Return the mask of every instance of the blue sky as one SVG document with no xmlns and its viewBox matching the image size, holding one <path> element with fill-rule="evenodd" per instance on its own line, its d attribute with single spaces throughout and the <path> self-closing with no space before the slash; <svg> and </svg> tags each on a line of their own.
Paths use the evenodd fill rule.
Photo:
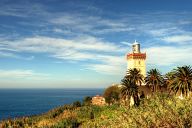
<svg viewBox="0 0 192 128">
<path fill-rule="evenodd" d="M 141 43 L 142 51 L 147 53 L 147 70 L 153 68 L 157 68 L 164 74 L 177 66 L 188 65 L 192 65 L 192 5 L 192 1 L 188 0 L 125 0 L 127 1 L 109 0 L 49 0 L 0 0 L 0 88 L 88 88 L 103 88 L 115 83 L 119 83 L 125 74 L 127 64 L 125 56 L 131 49 L 130 44 L 136 40 Z"/>
</svg>

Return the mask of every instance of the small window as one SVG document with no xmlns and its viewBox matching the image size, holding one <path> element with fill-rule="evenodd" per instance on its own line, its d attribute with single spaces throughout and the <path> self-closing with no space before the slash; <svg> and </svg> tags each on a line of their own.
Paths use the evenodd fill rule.
<svg viewBox="0 0 192 128">
<path fill-rule="evenodd" d="M 139 60 L 138 64 L 140 65 L 141 63 Z"/>
</svg>

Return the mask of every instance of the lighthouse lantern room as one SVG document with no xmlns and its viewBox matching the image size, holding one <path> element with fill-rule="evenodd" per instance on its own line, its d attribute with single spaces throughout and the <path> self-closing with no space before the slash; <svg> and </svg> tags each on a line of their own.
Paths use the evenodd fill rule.
<svg viewBox="0 0 192 128">
<path fill-rule="evenodd" d="M 127 68 L 128 70 L 131 69 L 135 68 L 139 70 L 140 70 L 141 74 L 145 77 L 146 77 L 146 62 L 145 64 L 146 57 L 146 53 L 141 53 L 140 48 L 140 44 L 136 41 L 135 41 L 132 46 L 132 52 L 127 54 L 127 61 L 128 65 Z"/>
</svg>

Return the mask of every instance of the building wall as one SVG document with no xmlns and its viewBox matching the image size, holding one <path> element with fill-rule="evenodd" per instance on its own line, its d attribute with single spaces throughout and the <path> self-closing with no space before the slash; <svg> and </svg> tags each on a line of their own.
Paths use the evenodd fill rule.
<svg viewBox="0 0 192 128">
<path fill-rule="evenodd" d="M 92 98 L 92 104 L 95 105 L 102 106 L 106 104 L 105 99 L 104 97 L 97 95 L 93 97 Z"/>
<path fill-rule="evenodd" d="M 140 70 L 141 74 L 145 77 L 146 77 L 146 65 L 145 61 L 146 57 L 146 53 L 142 53 L 140 50 L 140 45 L 139 43 L 135 41 L 132 46 L 132 53 L 127 54 L 127 60 L 128 64 L 127 69 L 130 70 L 128 69 L 133 69 L 135 68 Z"/>
<path fill-rule="evenodd" d="M 128 61 L 128 67 L 127 68 L 128 70 L 131 69 L 135 68 L 140 70 L 142 75 L 145 77 L 146 77 L 146 66 L 145 59 L 128 59 L 127 63 Z"/>
</svg>

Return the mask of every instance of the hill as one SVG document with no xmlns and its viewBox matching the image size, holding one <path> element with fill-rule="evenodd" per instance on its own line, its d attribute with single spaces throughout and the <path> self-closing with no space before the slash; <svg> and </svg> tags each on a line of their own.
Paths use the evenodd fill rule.
<svg viewBox="0 0 192 128">
<path fill-rule="evenodd" d="M 4 128 L 12 126 L 15 128 L 32 128 L 36 127 L 41 128 L 65 128 L 72 127 L 70 128 L 83 127 L 113 127 L 117 128 L 128 127 L 185 127 L 187 128 L 192 127 L 192 99 L 182 99 L 184 100 L 179 99 L 174 96 L 170 96 L 167 94 L 157 94 L 148 99 L 146 98 L 141 101 L 139 106 L 128 107 L 123 105 L 115 104 L 108 106 L 93 106 L 91 105 L 78 107 L 74 105 L 66 105 L 53 109 L 46 113 L 39 115 L 29 117 L 25 117 L 16 119 L 1 121 L 0 127 Z"/>
</svg>

